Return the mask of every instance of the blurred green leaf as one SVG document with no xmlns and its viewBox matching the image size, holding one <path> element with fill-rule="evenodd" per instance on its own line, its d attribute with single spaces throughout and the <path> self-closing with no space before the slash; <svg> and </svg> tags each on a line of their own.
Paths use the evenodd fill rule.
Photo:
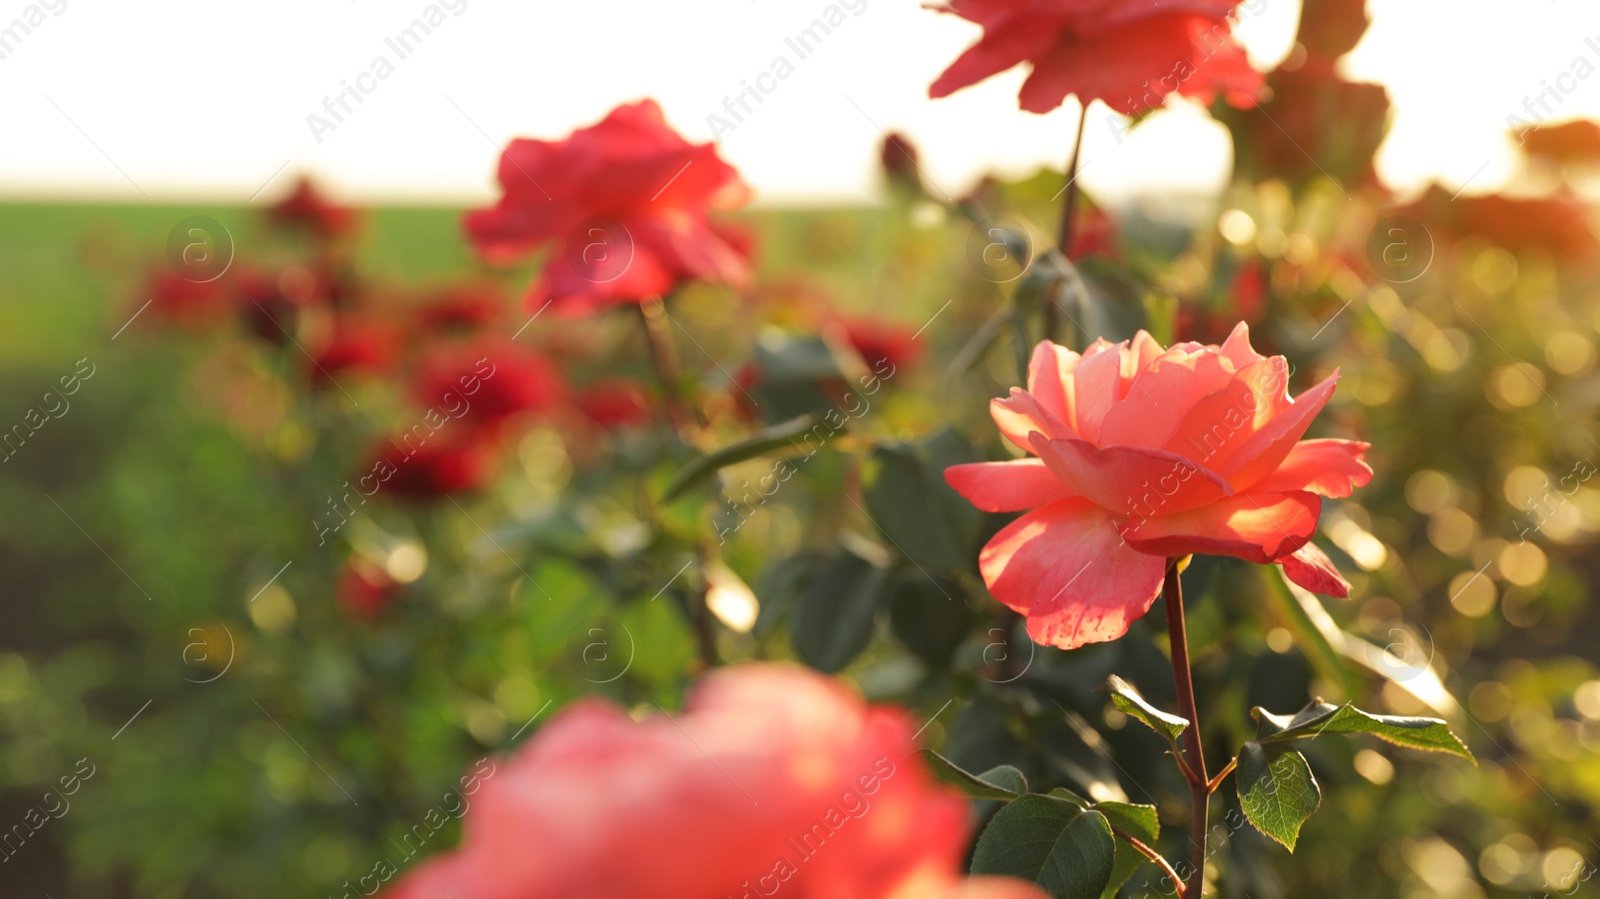
<svg viewBox="0 0 1600 899">
<path fill-rule="evenodd" d="M 950 429 L 943 429 L 917 444 L 882 444 L 871 455 L 864 470 L 864 500 L 874 523 L 903 555 L 926 570 L 939 571 L 962 569 L 969 563 L 968 554 L 979 518 L 975 509 L 956 494 L 943 479 L 945 467 L 973 460 L 971 449 L 959 435 Z"/>
<path fill-rule="evenodd" d="M 793 439 L 811 430 L 819 421 L 819 416 L 808 414 L 763 429 L 743 440 L 698 457 L 679 470 L 664 489 L 662 500 L 669 503 L 684 491 L 708 478 L 721 468 L 782 450 L 784 454 L 804 452 L 793 444 Z"/>
<path fill-rule="evenodd" d="M 896 638 L 921 660 L 937 669 L 946 665 L 957 648 L 966 639 L 972 620 L 972 615 L 958 586 L 952 581 L 940 578 L 936 581 L 920 571 L 904 569 L 896 577 L 889 592 L 890 628 Z"/>
<path fill-rule="evenodd" d="M 800 657 L 811 666 L 828 673 L 839 671 L 856 657 L 871 640 L 876 608 L 887 577 L 886 572 L 851 552 L 841 549 L 834 553 L 799 595 L 789 620 L 791 638 Z"/>
</svg>

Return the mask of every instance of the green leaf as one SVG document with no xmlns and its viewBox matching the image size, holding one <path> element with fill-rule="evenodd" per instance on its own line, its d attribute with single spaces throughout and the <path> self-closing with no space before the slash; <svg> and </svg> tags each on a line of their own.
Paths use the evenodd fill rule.
<svg viewBox="0 0 1600 899">
<path fill-rule="evenodd" d="M 761 574 L 754 585 L 760 608 L 754 630 L 759 635 L 769 634 L 787 616 L 804 587 L 823 563 L 825 555 L 811 551 L 804 551 L 770 564 Z"/>
<path fill-rule="evenodd" d="M 1014 767 L 1002 765 L 978 776 L 966 771 L 935 751 L 923 748 L 921 755 L 936 779 L 961 789 L 970 799 L 1011 801 L 1027 791 L 1027 785 L 1022 772 Z"/>
<path fill-rule="evenodd" d="M 1160 826 L 1156 806 L 1107 801 L 1095 804 L 1093 808 L 1106 816 L 1109 822 L 1117 831 L 1116 854 L 1113 872 L 1102 899 L 1109 899 L 1121 886 L 1127 882 L 1142 864 L 1148 861 L 1144 854 L 1130 845 L 1121 834 L 1126 834 L 1150 847 L 1159 836 Z"/>
<path fill-rule="evenodd" d="M 870 642 L 878 599 L 886 578 L 885 572 L 853 553 L 839 549 L 799 594 L 789 620 L 791 638 L 802 660 L 821 671 L 833 673 L 850 663 Z"/>
<path fill-rule="evenodd" d="M 1242 810 L 1247 818 L 1259 831 L 1293 851 L 1302 825 L 1320 804 L 1320 789 L 1304 757 L 1299 753 L 1279 746 L 1248 742 L 1240 750 L 1235 779 Z"/>
<path fill-rule="evenodd" d="M 1033 882 L 1059 899 L 1098 899 L 1110 882 L 1117 848 L 1106 817 L 1097 811 L 1081 809 L 1066 801 L 1030 794 L 1015 800 L 998 811 L 978 839 L 972 860 L 972 873 L 1011 876 Z"/>
<path fill-rule="evenodd" d="M 1014 766 L 1002 764 L 988 770 L 979 775 L 979 779 L 984 782 L 997 785 L 1015 794 L 1023 794 L 1027 792 L 1028 788 L 1026 780 L 1022 771 Z"/>
<path fill-rule="evenodd" d="M 792 417 L 808 413 L 824 414 L 833 409 L 836 417 L 843 417 L 837 410 L 837 402 L 823 386 L 846 379 L 847 367 L 841 363 L 830 344 L 820 336 L 789 334 L 773 330 L 763 333 L 755 348 L 753 361 L 759 372 L 759 382 L 749 391 L 764 421 L 779 425 Z"/>
<path fill-rule="evenodd" d="M 1093 808 L 1106 816 L 1111 825 L 1148 844 L 1159 837 L 1160 828 L 1158 812 L 1155 806 L 1149 805 L 1107 801 L 1094 804 Z"/>
<path fill-rule="evenodd" d="M 966 461 L 972 457 L 950 442 L 951 438 L 941 433 L 920 447 L 908 444 L 884 444 L 874 449 L 865 468 L 864 500 L 873 522 L 897 550 L 925 570 L 940 571 L 964 568 L 968 561 L 968 550 L 979 518 L 970 504 L 956 502 L 957 497 L 944 481 L 942 460 L 954 457 Z"/>
<path fill-rule="evenodd" d="M 663 502 L 669 502 L 691 487 L 705 480 L 722 468 L 781 450 L 786 455 L 804 453 L 805 449 L 793 443 L 795 438 L 809 431 L 820 422 L 817 415 L 804 415 L 764 428 L 747 438 L 694 459 L 676 473 L 663 491 Z"/>
<path fill-rule="evenodd" d="M 1121 712 L 1135 718 L 1171 741 L 1176 741 L 1190 723 L 1187 719 L 1161 711 L 1146 701 L 1133 685 L 1112 674 L 1104 687 L 1110 692 L 1113 705 Z"/>
<path fill-rule="evenodd" d="M 1276 716 L 1258 707 L 1252 711 L 1260 725 L 1258 735 L 1263 743 L 1315 737 L 1324 734 L 1368 734 L 1396 745 L 1427 751 L 1445 752 L 1475 761 L 1471 751 L 1450 731 L 1447 722 L 1436 718 L 1377 715 L 1363 711 L 1350 704 L 1336 706 L 1317 700 L 1293 716 Z"/>
<path fill-rule="evenodd" d="M 1094 804 L 1092 801 L 1080 795 L 1065 787 L 1057 787 L 1050 791 L 1049 796 L 1069 802 L 1083 809 L 1091 808 Z"/>
<path fill-rule="evenodd" d="M 962 590 L 953 581 L 937 576 L 932 577 L 914 568 L 899 572 L 889 590 L 890 628 L 895 637 L 923 662 L 936 669 L 946 666 L 957 648 L 967 637 L 973 617 Z"/>
</svg>

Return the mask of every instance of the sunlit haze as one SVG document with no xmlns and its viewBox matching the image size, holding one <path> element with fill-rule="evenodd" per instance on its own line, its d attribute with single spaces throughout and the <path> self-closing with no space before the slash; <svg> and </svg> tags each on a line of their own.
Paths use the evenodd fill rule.
<svg viewBox="0 0 1600 899">
<path fill-rule="evenodd" d="M 1041 117 L 1015 108 L 1021 68 L 936 102 L 926 98 L 927 85 L 979 33 L 975 25 L 907 3 L 871 0 L 840 3 L 846 19 L 802 58 L 786 40 L 803 31 L 828 3 L 731 0 L 670 4 L 629 0 L 575 4 L 519 4 L 472 0 L 437 4 L 443 20 L 415 40 L 400 39 L 429 2 L 288 2 L 266 5 L 55 0 L 0 8 L 0 27 L 14 17 L 34 25 L 0 50 L 0 107 L 8 137 L 0 145 L 0 196 L 134 201 L 200 198 L 239 200 L 282 193 L 295 172 L 313 172 L 341 196 L 366 201 L 472 202 L 490 196 L 495 153 L 510 136 L 559 136 L 625 100 L 654 95 L 674 125 L 694 139 L 709 139 L 726 102 L 785 57 L 794 67 L 757 106 L 716 138 L 765 204 L 860 202 L 874 197 L 879 129 L 906 131 L 921 148 L 927 175 L 943 190 L 957 194 L 987 170 L 1017 173 L 1063 162 L 1076 120 L 1073 104 Z M 1435 180 L 1473 192 L 1492 189 L 1515 173 L 1506 117 L 1561 119 L 1600 113 L 1600 78 L 1582 78 L 1581 58 L 1600 65 L 1600 8 L 1571 2 L 1509 5 L 1481 0 L 1372 0 L 1373 28 L 1347 62 L 1351 75 L 1388 84 L 1398 110 L 1378 167 L 1387 182 L 1404 190 Z M 1197 107 L 1178 101 L 1119 142 L 1105 109 L 1095 109 L 1087 136 L 1083 179 L 1089 190 L 1113 201 L 1156 190 L 1214 191 L 1227 176 L 1228 136 Z M 1287 52 L 1298 14 L 1297 0 L 1269 0 L 1238 29 L 1257 62 L 1274 62 Z M 335 121 L 336 97 L 353 83 L 373 88 Z M 1548 110 L 1524 101 L 1544 91 Z"/>
</svg>

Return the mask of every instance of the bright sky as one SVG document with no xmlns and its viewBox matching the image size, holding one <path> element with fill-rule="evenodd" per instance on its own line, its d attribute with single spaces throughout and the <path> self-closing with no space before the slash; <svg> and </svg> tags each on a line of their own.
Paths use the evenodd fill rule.
<svg viewBox="0 0 1600 899">
<path fill-rule="evenodd" d="M 654 95 L 674 125 L 694 140 L 711 138 L 707 116 L 792 49 L 785 45 L 829 5 L 827 0 L 584 1 L 436 0 L 441 22 L 402 56 L 391 43 L 431 5 L 427 0 L 279 0 L 273 3 L 181 3 L 176 0 L 0 0 L 0 198 L 88 197 L 121 201 L 273 198 L 288 189 L 293 173 L 309 170 L 347 199 L 461 203 L 488 198 L 497 148 L 513 135 L 556 137 L 626 100 Z M 954 195 L 989 169 L 1021 174 L 1040 164 L 1062 165 L 1075 123 L 1075 108 L 1039 117 L 1016 108 L 1020 69 L 939 102 L 926 99 L 926 87 L 977 34 L 976 26 L 902 0 L 837 0 L 847 17 L 743 123 L 720 137 L 724 152 L 768 204 L 870 199 L 874 191 L 880 128 L 906 131 L 920 147 L 928 177 Z M 1479 193 L 1503 183 L 1516 169 L 1504 121 L 1547 86 L 1558 91 L 1550 121 L 1600 113 L 1600 78 L 1571 75 L 1580 56 L 1600 68 L 1600 5 L 1588 0 L 1370 0 L 1375 26 L 1349 62 L 1352 74 L 1388 84 L 1400 110 L 1379 166 L 1389 182 L 1410 187 L 1434 178 Z M 1226 175 L 1228 138 L 1203 112 L 1190 108 L 1161 113 L 1118 144 L 1100 109 L 1088 130 L 1083 181 L 1108 201 L 1175 187 L 1212 191 Z M 1267 0 L 1240 30 L 1255 56 L 1271 61 L 1287 51 L 1299 0 Z M 316 135 L 306 121 L 349 82 L 374 88 L 342 121 Z M 2 31 L 13 18 L 38 23 L 27 33 Z M 389 60 L 381 80 L 370 74 L 379 56 Z"/>
</svg>

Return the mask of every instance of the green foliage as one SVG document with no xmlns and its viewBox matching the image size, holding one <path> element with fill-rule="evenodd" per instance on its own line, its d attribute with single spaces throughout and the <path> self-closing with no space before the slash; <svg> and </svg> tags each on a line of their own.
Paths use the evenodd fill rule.
<svg viewBox="0 0 1600 899">
<path fill-rule="evenodd" d="M 1323 734 L 1368 734 L 1395 745 L 1428 751 L 1446 752 L 1473 761 L 1471 751 L 1450 731 L 1446 721 L 1431 718 L 1377 715 L 1365 712 L 1349 704 L 1334 706 L 1318 699 L 1291 717 L 1275 715 L 1258 707 L 1251 712 L 1260 724 L 1258 740 L 1265 744 L 1319 736 Z"/>
<path fill-rule="evenodd" d="M 1133 686 L 1116 675 L 1111 675 L 1106 684 L 1106 689 L 1110 692 L 1113 704 L 1118 710 L 1134 718 L 1175 743 L 1190 723 L 1187 719 L 1159 710 L 1145 700 Z"/>
<path fill-rule="evenodd" d="M 1235 777 L 1241 807 L 1248 820 L 1261 832 L 1293 851 L 1299 838 L 1301 827 L 1321 803 L 1321 790 L 1304 756 L 1297 752 L 1277 745 L 1248 742 L 1240 749 Z"/>
<path fill-rule="evenodd" d="M 790 635 L 801 658 L 814 667 L 825 672 L 835 672 L 849 664 L 871 641 L 879 598 L 887 581 L 887 572 L 848 550 L 840 548 L 831 556 L 798 595 L 790 619 Z"/>
<path fill-rule="evenodd" d="M 971 799 L 1011 801 L 1027 791 L 1027 782 L 1022 772 L 1011 766 L 999 766 L 978 776 L 967 772 L 933 750 L 923 749 L 920 754 L 938 780 L 958 788 Z"/>
<path fill-rule="evenodd" d="M 1058 899 L 1098 899 L 1109 883 L 1115 866 L 1116 845 L 1106 816 L 1095 810 L 1085 810 L 1074 803 L 1049 796 L 1031 794 L 1020 797 L 998 811 L 980 836 L 972 860 L 973 873 L 1007 875 L 1033 882 Z"/>
<path fill-rule="evenodd" d="M 943 470 L 951 465 L 974 461 L 972 450 L 959 433 L 945 427 L 916 444 L 883 444 L 873 450 L 864 468 L 864 500 L 872 519 L 892 545 L 915 564 L 931 571 L 958 570 L 969 566 L 967 550 L 975 533 L 979 513 L 944 482 Z"/>
<path fill-rule="evenodd" d="M 670 502 L 692 487 L 706 480 L 722 468 L 773 453 L 786 456 L 797 452 L 795 438 L 805 434 L 818 425 L 820 418 L 814 414 L 807 414 L 760 430 L 744 439 L 694 459 L 675 474 L 663 490 L 663 501 Z"/>
</svg>

